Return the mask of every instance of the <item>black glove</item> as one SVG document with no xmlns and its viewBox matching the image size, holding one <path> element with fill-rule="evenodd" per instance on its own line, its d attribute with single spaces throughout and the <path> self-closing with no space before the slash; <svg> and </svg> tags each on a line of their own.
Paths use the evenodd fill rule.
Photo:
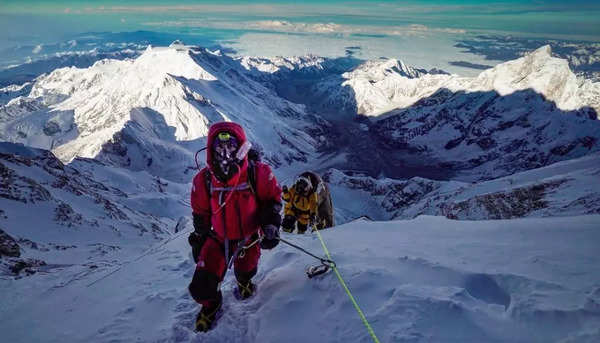
<svg viewBox="0 0 600 343">
<path fill-rule="evenodd" d="M 189 236 L 188 237 L 188 242 L 189 244 L 192 248 L 192 253 L 195 263 L 197 263 L 203 246 L 208 236 L 208 234 L 199 234 L 196 232 L 191 232 Z"/>
<path fill-rule="evenodd" d="M 195 232 L 200 235 L 205 235 L 209 233 L 211 225 L 210 222 L 210 217 L 206 218 L 200 215 L 193 213 L 193 224 Z"/>
<path fill-rule="evenodd" d="M 271 240 L 279 238 L 279 228 L 274 225 L 270 224 L 263 226 L 263 231 L 265 239 Z"/>
<path fill-rule="evenodd" d="M 264 249 L 268 250 L 273 248 L 278 245 L 279 241 L 279 228 L 271 224 L 269 224 L 263 227 L 263 229 L 264 237 L 261 242 L 260 245 L 262 249 Z"/>
</svg>

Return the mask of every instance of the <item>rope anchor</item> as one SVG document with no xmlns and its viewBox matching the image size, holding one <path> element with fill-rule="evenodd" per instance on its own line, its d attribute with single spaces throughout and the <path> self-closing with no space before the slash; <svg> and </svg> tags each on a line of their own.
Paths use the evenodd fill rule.
<svg viewBox="0 0 600 343">
<path fill-rule="evenodd" d="M 278 238 L 280 242 L 282 242 L 294 248 L 299 250 L 312 257 L 313 257 L 321 262 L 321 264 L 316 266 L 312 266 L 306 269 L 306 273 L 308 278 L 312 278 L 325 273 L 331 269 L 336 267 L 336 263 L 332 260 L 319 257 L 296 245 L 288 241 L 281 238 Z"/>
<path fill-rule="evenodd" d="M 329 271 L 331 268 L 329 265 L 325 264 L 320 264 L 322 265 L 311 266 L 307 268 L 306 273 L 308 278 L 312 278 L 325 273 Z"/>
</svg>

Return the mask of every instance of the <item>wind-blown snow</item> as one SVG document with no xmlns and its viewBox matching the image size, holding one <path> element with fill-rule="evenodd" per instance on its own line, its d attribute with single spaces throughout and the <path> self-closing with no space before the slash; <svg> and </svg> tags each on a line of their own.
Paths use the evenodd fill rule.
<svg viewBox="0 0 600 343">
<path fill-rule="evenodd" d="M 525 341 L 530 342 L 592 342 L 599 338 L 600 310 L 600 261 L 597 253 L 600 219 L 597 215 L 566 218 L 460 222 L 437 217 L 421 217 L 407 221 L 375 222 L 358 221 L 323 231 L 323 236 L 342 274 L 381 341 L 446 342 L 484 341 L 505 342 Z M 258 289 L 257 295 L 244 302 L 235 299 L 232 293 L 235 283 L 230 272 L 222 286 L 225 304 L 223 316 L 213 330 L 205 334 L 194 334 L 191 329 L 198 307 L 189 296 L 186 288 L 194 269 L 185 234 L 150 249 L 148 254 L 133 258 L 119 270 L 108 276 L 115 266 L 107 265 L 82 273 L 83 266 L 77 264 L 63 269 L 61 273 L 41 274 L 21 280 L 0 280 L 3 294 L 12 293 L 10 300 L 5 298 L 5 315 L 0 325 L 6 339 L 12 342 L 104 341 L 237 342 L 273 341 L 306 342 L 370 341 L 370 337 L 334 275 L 330 273 L 314 279 L 305 278 L 304 268 L 316 260 L 282 244 L 272 251 L 264 252 L 257 277 Z M 322 255 L 320 244 L 314 235 L 299 236 L 284 234 L 284 238 Z"/>
</svg>

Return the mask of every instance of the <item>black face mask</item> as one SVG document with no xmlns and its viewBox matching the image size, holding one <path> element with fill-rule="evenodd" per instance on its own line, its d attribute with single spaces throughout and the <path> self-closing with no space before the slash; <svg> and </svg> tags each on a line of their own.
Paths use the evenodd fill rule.
<svg viewBox="0 0 600 343">
<path fill-rule="evenodd" d="M 217 160 L 217 166 L 220 170 L 225 176 L 229 176 L 233 174 L 235 171 L 236 166 L 236 162 L 235 157 L 225 156 Z"/>
<path fill-rule="evenodd" d="M 309 193 L 310 189 L 308 184 L 303 180 L 299 180 L 296 184 L 296 190 L 297 190 L 299 194 L 306 195 Z"/>
<path fill-rule="evenodd" d="M 238 168 L 236 156 L 236 153 L 238 149 L 238 143 L 236 137 L 226 132 L 222 132 L 217 135 L 213 144 L 212 152 L 214 161 L 222 179 L 226 180 L 230 178 L 234 175 Z"/>
</svg>

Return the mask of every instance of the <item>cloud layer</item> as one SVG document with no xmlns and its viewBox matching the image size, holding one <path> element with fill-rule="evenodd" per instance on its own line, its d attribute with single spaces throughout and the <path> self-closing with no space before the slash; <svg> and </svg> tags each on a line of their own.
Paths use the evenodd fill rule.
<svg viewBox="0 0 600 343">
<path fill-rule="evenodd" d="M 144 25 L 156 27 L 193 27 L 202 28 L 225 29 L 266 31 L 285 33 L 305 33 L 359 35 L 378 35 L 401 36 L 414 36 L 435 33 L 462 34 L 468 33 L 466 29 L 444 28 L 435 28 L 420 24 L 413 24 L 401 26 L 397 25 L 393 26 L 359 25 L 340 24 L 332 22 L 324 23 L 314 23 L 294 22 L 283 20 L 268 20 L 236 22 L 214 21 L 191 19 L 183 19 L 185 20 L 144 22 Z"/>
</svg>

